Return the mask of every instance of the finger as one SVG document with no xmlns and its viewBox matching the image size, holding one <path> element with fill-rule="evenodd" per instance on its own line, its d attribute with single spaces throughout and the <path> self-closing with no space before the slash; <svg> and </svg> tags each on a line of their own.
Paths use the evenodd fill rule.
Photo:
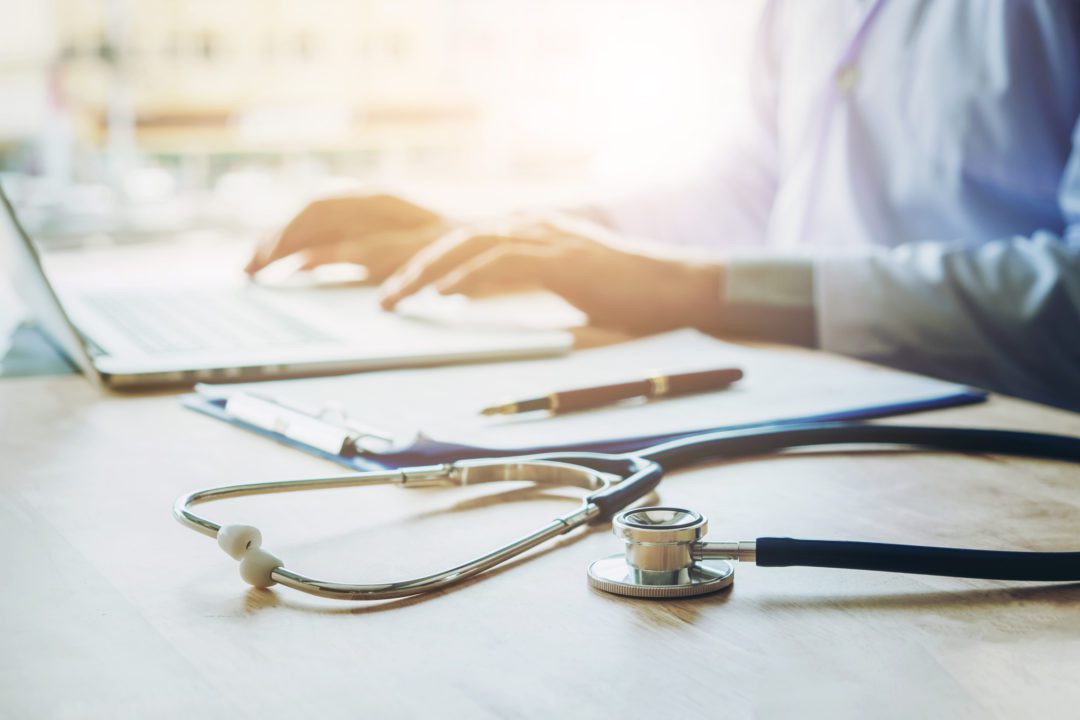
<svg viewBox="0 0 1080 720">
<path fill-rule="evenodd" d="M 320 265 L 335 263 L 349 263 L 367 265 L 380 255 L 393 251 L 395 245 L 407 238 L 412 237 L 410 233 L 387 233 L 374 234 L 368 237 L 355 237 L 332 243 L 313 246 L 303 250 L 304 260 L 302 269 L 311 269 Z"/>
<path fill-rule="evenodd" d="M 554 248 L 525 245 L 513 245 L 493 248 L 473 258 L 448 274 L 436 284 L 436 289 L 442 294 L 478 295 L 493 287 L 504 287 L 526 284 L 548 286 L 550 278 L 558 264 L 560 253 Z"/>
<path fill-rule="evenodd" d="M 244 272 L 250 275 L 254 275 L 263 266 L 261 260 L 261 255 L 266 252 L 266 248 L 276 242 L 279 232 L 274 232 L 270 233 L 266 233 L 259 238 L 254 245 L 250 258 L 244 268 Z"/>
<path fill-rule="evenodd" d="M 345 262 L 355 262 L 351 260 L 346 260 L 341 257 L 346 253 L 342 244 L 334 244 L 333 245 L 319 246 L 313 247 L 302 251 L 303 260 L 299 269 L 304 271 L 311 270 L 324 265 Z"/>
<path fill-rule="evenodd" d="M 507 238 L 494 235 L 476 235 L 467 230 L 462 230 L 450 233 L 418 253 L 384 283 L 380 300 L 382 307 L 387 310 L 392 309 L 403 299 L 411 295 L 450 272 L 465 262 L 489 249 Z"/>
<path fill-rule="evenodd" d="M 415 254 L 418 248 L 422 248 L 441 235 L 446 234 L 446 226 L 442 222 L 429 224 L 415 229 L 381 231 L 364 236 L 350 238 L 334 243 L 310 247 L 303 251 L 304 259 L 301 269 L 309 270 L 322 265 L 334 263 L 351 263 L 367 267 L 369 280 L 382 280 L 399 268 Z"/>
<path fill-rule="evenodd" d="M 268 241 L 260 244 L 245 268 L 245 272 L 253 274 L 274 262 L 307 247 L 334 241 L 341 229 L 336 223 L 336 214 L 326 200 L 308 205 L 279 232 L 271 236 Z"/>
<path fill-rule="evenodd" d="M 320 237 L 325 238 L 328 243 L 334 236 L 326 232 L 320 212 L 312 210 L 310 206 L 302 211 L 283 228 L 257 247 L 245 270 L 249 274 L 254 274 L 274 262 L 290 255 L 307 246 L 317 245 Z"/>
<path fill-rule="evenodd" d="M 249 265 L 249 272 L 254 272 L 277 260 L 307 248 L 340 241 L 345 234 L 358 237 L 393 229 L 417 229 L 433 224 L 441 224 L 442 219 L 436 214 L 396 197 L 387 195 L 349 196 L 322 199 L 312 202 L 291 220 L 276 237 L 259 248 Z"/>
<path fill-rule="evenodd" d="M 344 263 L 365 268 L 365 283 L 377 283 L 383 280 L 399 267 L 400 262 L 388 256 L 375 254 L 360 258 L 337 245 L 331 245 L 312 248 L 302 252 L 303 260 L 299 267 L 299 271 L 311 271 L 324 266 L 339 263 Z"/>
</svg>

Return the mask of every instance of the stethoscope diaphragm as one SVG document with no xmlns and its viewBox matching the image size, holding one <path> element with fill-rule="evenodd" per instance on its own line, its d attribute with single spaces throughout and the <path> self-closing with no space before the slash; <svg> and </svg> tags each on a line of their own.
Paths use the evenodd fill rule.
<svg viewBox="0 0 1080 720">
<path fill-rule="evenodd" d="M 696 560 L 693 551 L 707 531 L 708 520 L 697 512 L 675 507 L 647 507 L 621 512 L 612 519 L 613 533 L 625 543 L 625 552 L 596 560 L 587 567 L 589 586 L 605 592 L 635 598 L 668 598 L 691 597 L 712 593 L 731 586 L 734 580 L 734 566 L 725 560 Z"/>
</svg>

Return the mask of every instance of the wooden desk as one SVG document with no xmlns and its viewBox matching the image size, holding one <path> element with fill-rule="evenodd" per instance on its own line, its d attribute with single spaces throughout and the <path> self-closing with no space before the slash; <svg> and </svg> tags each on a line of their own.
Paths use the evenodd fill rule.
<svg viewBox="0 0 1080 720">
<path fill-rule="evenodd" d="M 0 716 L 7 718 L 426 717 L 868 717 L 1076 717 L 1080 709 L 1080 588 L 810 569 L 739 568 L 733 590 L 710 598 L 669 602 L 623 601 L 588 589 L 583 571 L 588 561 L 619 549 L 607 530 L 569 537 L 558 547 L 436 596 L 373 605 L 333 603 L 287 591 L 251 591 L 238 579 L 236 565 L 206 538 L 184 529 L 170 518 L 171 502 L 185 490 L 225 482 L 336 473 L 334 466 L 181 409 L 173 396 L 103 397 L 78 377 L 0 381 L 0 540 L 4 549 L 0 595 Z M 1032 549 L 1077 548 L 1080 470 L 1053 462 L 883 452 L 856 457 L 821 453 L 707 467 L 668 478 L 660 497 L 710 514 L 714 537 L 749 538 L 766 534 Z M 345 580 L 377 580 L 415 574 L 463 557 L 571 506 L 564 500 L 540 497 L 497 507 L 474 495 L 376 489 L 273 497 L 209 506 L 214 519 L 258 523 L 270 549 L 304 572 Z M 1080 416 L 996 397 L 986 405 L 927 413 L 902 420 L 1080 433 Z"/>
</svg>

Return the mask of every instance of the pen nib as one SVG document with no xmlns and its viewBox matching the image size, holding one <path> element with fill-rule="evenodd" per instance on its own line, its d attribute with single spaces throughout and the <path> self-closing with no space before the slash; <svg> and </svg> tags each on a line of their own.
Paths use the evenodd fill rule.
<svg viewBox="0 0 1080 720">
<path fill-rule="evenodd" d="M 485 416 L 490 416 L 508 414 L 514 414 L 517 410 L 517 403 L 508 403 L 485 408 L 481 410 L 481 414 Z"/>
</svg>

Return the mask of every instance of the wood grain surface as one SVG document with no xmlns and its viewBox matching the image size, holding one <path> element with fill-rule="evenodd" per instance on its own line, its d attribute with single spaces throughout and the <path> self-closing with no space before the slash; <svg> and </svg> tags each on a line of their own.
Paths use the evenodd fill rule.
<svg viewBox="0 0 1080 720">
<path fill-rule="evenodd" d="M 450 591 L 416 599 L 370 604 L 326 602 L 284 589 L 252 590 L 243 584 L 232 561 L 210 539 L 184 529 L 169 516 L 173 499 L 190 489 L 222 483 L 336 473 L 336 466 L 184 410 L 173 395 L 103 396 L 78 377 L 13 379 L 0 382 L 0 540 L 4 549 L 0 590 L 0 718 L 532 717 L 1062 717 L 1080 716 L 1080 586 L 997 582 L 803 568 L 777 569 L 740 566 L 731 591 L 703 599 L 667 602 L 622 600 L 587 588 L 584 569 L 589 560 L 619 550 L 607 529 L 581 533 Z M 1043 550 L 1080 548 L 1080 469 L 1058 463 L 977 455 L 878 451 L 853 455 L 818 452 L 704 467 L 668 477 L 659 497 L 707 513 L 715 540 L 771 535 Z M 460 491 L 368 489 L 267 497 L 206 506 L 209 517 L 260 525 L 267 547 L 304 573 L 345 581 L 392 580 L 439 568 L 531 528 L 572 506 L 572 497 L 513 491 L 504 505 L 483 488 Z M 1080 416 L 996 396 L 988 404 L 909 416 L 891 421 L 1029 429 L 1080 435 Z"/>
</svg>

